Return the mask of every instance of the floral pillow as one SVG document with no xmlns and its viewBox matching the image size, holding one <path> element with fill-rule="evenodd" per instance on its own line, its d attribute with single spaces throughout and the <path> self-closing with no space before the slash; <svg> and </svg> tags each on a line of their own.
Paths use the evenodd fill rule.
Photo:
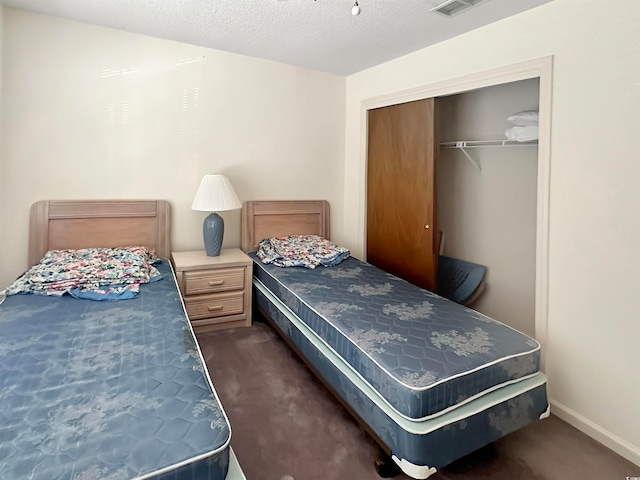
<svg viewBox="0 0 640 480">
<path fill-rule="evenodd" d="M 9 295 L 21 293 L 60 296 L 66 293 L 77 298 L 86 298 L 96 300 L 116 300 L 133 298 L 138 295 L 140 284 L 153 282 L 162 278 L 161 274 L 153 265 L 157 260 L 154 254 L 143 246 L 115 248 L 93 248 L 73 250 L 52 250 L 46 253 L 39 263 L 32 267 L 6 289 L 5 293 Z"/>
<path fill-rule="evenodd" d="M 257 255 L 263 263 L 272 263 L 281 267 L 299 266 L 312 269 L 319 265 L 328 266 L 336 265 L 348 257 L 350 253 L 348 249 L 337 245 L 317 235 L 290 235 L 292 236 L 266 238 L 260 242 Z"/>
</svg>

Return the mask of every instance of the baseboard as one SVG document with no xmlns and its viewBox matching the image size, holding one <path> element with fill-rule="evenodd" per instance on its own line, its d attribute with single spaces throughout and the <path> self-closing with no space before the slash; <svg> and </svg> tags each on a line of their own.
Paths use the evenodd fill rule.
<svg viewBox="0 0 640 480">
<path fill-rule="evenodd" d="M 636 465 L 640 466 L 640 449 L 610 432 L 597 425 L 571 409 L 560 403 L 554 400 L 550 400 L 551 408 L 551 413 L 594 439 Z"/>
</svg>

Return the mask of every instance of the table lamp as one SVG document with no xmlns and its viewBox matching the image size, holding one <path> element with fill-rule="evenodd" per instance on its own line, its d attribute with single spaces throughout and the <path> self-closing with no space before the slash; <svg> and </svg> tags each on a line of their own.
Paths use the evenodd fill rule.
<svg viewBox="0 0 640 480">
<path fill-rule="evenodd" d="M 208 256 L 219 256 L 223 241 L 224 229 L 224 220 L 215 212 L 240 209 L 242 206 L 229 180 L 223 175 L 205 175 L 202 179 L 191 207 L 192 210 L 213 212 L 205 218 L 203 225 L 203 233 L 205 249 Z"/>
</svg>

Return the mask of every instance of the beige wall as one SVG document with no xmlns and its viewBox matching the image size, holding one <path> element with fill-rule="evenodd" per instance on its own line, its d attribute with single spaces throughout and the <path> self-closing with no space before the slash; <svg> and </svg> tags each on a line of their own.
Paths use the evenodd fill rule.
<svg viewBox="0 0 640 480">
<path fill-rule="evenodd" d="M 241 199 L 320 198 L 330 200 L 338 236 L 342 220 L 345 78 L 257 59 L 11 9 L 4 9 L 3 109 L 2 186 L 0 205 L 11 204 L 0 219 L 2 230 L 0 288 L 7 284 L 26 267 L 29 206 L 36 200 L 78 198 L 163 198 L 171 201 L 173 209 L 173 248 L 179 250 L 202 248 L 202 222 L 207 213 L 190 211 L 191 202 L 203 174 L 220 173 L 228 175 Z M 226 212 L 225 246 L 240 246 L 240 212 Z"/>
<path fill-rule="evenodd" d="M 361 132 L 360 104 L 363 100 L 544 56 L 554 55 L 550 199 L 548 334 L 546 370 L 554 411 L 640 465 L 640 410 L 637 406 L 640 390 L 638 346 L 640 327 L 635 300 L 640 290 L 638 275 L 640 268 L 640 145 L 637 141 L 640 125 L 640 3 L 635 0 L 598 1 L 555 0 L 551 3 L 349 77 L 347 81 L 347 109 L 345 175 L 345 235 L 354 251 L 362 247 L 359 228 L 363 187 L 360 164 Z"/>
<path fill-rule="evenodd" d="M 479 164 L 481 171 L 477 170 L 459 149 L 441 149 L 437 169 L 437 186 L 438 226 L 444 233 L 444 255 L 481 264 L 487 266 L 486 283 L 487 287 L 473 308 L 530 335 L 535 333 L 535 297 L 537 147 L 488 147 L 467 149 L 467 153 Z M 438 99 L 439 126 L 438 133 L 441 141 L 472 140 L 502 140 L 506 138 L 504 132 L 509 125 L 507 117 L 516 112 L 538 108 L 538 78 L 479 89 Z"/>
</svg>

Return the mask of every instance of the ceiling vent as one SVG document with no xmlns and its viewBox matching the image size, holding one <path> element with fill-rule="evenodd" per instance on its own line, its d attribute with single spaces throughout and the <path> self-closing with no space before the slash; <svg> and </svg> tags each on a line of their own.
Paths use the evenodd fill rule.
<svg viewBox="0 0 640 480">
<path fill-rule="evenodd" d="M 451 17 L 456 15 L 486 0 L 445 0 L 434 7 L 430 9 L 430 11 L 438 13 L 447 17 Z"/>
</svg>

